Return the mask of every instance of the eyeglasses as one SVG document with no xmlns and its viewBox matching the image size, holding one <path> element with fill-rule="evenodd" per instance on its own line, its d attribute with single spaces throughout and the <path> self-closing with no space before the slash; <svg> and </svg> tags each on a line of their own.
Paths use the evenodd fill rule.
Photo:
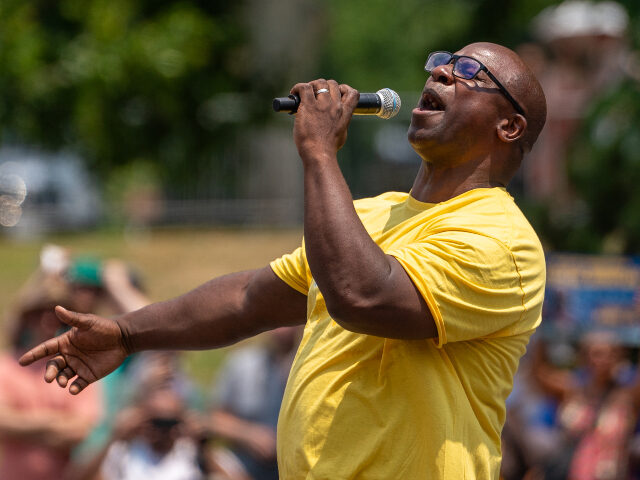
<svg viewBox="0 0 640 480">
<path fill-rule="evenodd" d="M 474 78 L 483 70 L 510 102 L 518 113 L 526 117 L 524 110 L 492 73 L 480 62 L 472 57 L 466 56 L 455 55 L 445 51 L 437 51 L 429 54 L 424 69 L 429 73 L 438 66 L 447 65 L 453 61 L 453 74 L 457 77 L 464 79 L 470 80 Z"/>
</svg>

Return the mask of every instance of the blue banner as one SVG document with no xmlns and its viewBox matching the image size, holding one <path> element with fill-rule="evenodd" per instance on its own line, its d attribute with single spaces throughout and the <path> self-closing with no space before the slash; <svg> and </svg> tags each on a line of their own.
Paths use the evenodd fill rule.
<svg viewBox="0 0 640 480">
<path fill-rule="evenodd" d="M 612 331 L 627 345 L 640 345 L 640 257 L 582 255 L 576 254 L 547 254 L 547 286 L 543 311 L 542 334 L 566 337 L 577 340 L 580 336 L 591 331 Z"/>
</svg>

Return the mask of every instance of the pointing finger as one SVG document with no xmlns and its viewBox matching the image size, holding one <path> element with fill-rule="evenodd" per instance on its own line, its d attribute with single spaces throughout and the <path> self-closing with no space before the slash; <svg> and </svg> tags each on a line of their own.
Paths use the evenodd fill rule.
<svg viewBox="0 0 640 480">
<path fill-rule="evenodd" d="M 58 337 L 55 337 L 44 342 L 35 347 L 23 355 L 19 360 L 20 365 L 25 366 L 29 365 L 34 362 L 41 359 L 54 354 L 59 353 L 59 346 Z"/>
</svg>

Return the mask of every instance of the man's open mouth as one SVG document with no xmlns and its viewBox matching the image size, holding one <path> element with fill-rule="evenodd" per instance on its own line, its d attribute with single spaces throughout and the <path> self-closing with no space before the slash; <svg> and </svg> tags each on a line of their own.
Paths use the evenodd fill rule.
<svg viewBox="0 0 640 480">
<path fill-rule="evenodd" d="M 444 104 L 438 95 L 434 92 L 429 90 L 430 91 L 424 91 L 419 103 L 418 108 L 423 111 L 444 111 L 445 109 Z"/>
</svg>

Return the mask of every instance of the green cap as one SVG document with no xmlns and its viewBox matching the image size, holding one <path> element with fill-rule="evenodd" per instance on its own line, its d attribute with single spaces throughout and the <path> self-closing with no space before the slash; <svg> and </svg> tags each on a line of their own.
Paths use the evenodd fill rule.
<svg viewBox="0 0 640 480">
<path fill-rule="evenodd" d="M 103 286 L 102 282 L 101 263 L 102 263 L 99 259 L 92 257 L 81 257 L 74 259 L 68 270 L 67 274 L 69 282 L 73 284 L 86 286 L 99 287 Z"/>
</svg>

